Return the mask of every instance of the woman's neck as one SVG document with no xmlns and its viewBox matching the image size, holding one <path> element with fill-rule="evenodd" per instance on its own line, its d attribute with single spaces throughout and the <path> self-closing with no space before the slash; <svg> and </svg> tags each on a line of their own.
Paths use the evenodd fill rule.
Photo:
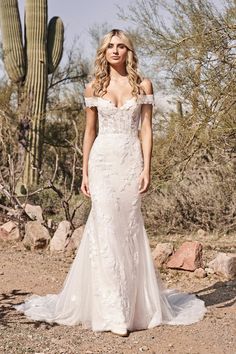
<svg viewBox="0 0 236 354">
<path fill-rule="evenodd" d="M 123 78 L 127 77 L 127 71 L 125 66 L 115 67 L 110 65 L 110 76 L 111 80 L 119 80 Z"/>
</svg>

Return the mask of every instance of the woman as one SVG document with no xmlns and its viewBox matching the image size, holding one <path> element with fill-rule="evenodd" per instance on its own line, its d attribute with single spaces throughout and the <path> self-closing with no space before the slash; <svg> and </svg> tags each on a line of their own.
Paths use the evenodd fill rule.
<svg viewBox="0 0 236 354">
<path fill-rule="evenodd" d="M 86 118 L 86 125 L 83 148 L 83 177 L 81 189 L 86 196 L 91 197 L 92 205 L 77 254 L 66 278 L 61 293 L 42 296 L 34 296 L 15 307 L 33 319 L 72 325 L 79 324 L 94 331 L 109 331 L 125 337 L 129 331 L 154 327 L 162 323 L 175 324 L 189 324 L 200 320 L 205 312 L 204 303 L 193 295 L 183 294 L 173 290 L 165 290 L 155 272 L 147 236 L 144 226 L 141 211 L 141 197 L 148 189 L 150 182 L 152 143 L 152 115 L 153 93 L 151 80 L 141 78 L 137 71 L 137 58 L 130 39 L 123 31 L 113 30 L 104 37 L 98 50 L 95 65 L 95 79 L 85 88 Z M 141 128 L 141 143 L 138 135 L 139 124 Z"/>
</svg>

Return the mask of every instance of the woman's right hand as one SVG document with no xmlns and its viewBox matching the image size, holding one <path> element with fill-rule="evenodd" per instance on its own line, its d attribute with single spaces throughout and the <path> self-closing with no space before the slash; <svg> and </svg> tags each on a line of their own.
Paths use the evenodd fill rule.
<svg viewBox="0 0 236 354">
<path fill-rule="evenodd" d="M 80 188 L 83 194 L 88 197 L 91 197 L 89 189 L 89 183 L 88 176 L 83 176 L 82 182 L 81 184 L 81 188 Z"/>
</svg>

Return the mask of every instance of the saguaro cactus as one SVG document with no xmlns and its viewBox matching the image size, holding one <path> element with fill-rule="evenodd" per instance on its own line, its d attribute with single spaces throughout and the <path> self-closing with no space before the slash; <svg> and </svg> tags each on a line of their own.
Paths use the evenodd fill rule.
<svg viewBox="0 0 236 354">
<path fill-rule="evenodd" d="M 47 4 L 47 0 L 26 0 L 25 9 L 25 39 L 23 44 L 22 30 L 17 0 L 0 0 L 0 16 L 3 45 L 3 55 L 5 67 L 10 79 L 19 86 L 19 104 L 20 120 L 30 119 L 29 132 L 25 145 L 25 164 L 23 182 L 27 187 L 38 183 L 42 162 L 42 154 L 44 133 L 46 105 L 48 86 L 48 75 L 54 72 L 58 65 L 61 59 L 63 51 L 64 31 L 63 23 L 59 17 L 53 17 L 48 24 Z"/>
</svg>

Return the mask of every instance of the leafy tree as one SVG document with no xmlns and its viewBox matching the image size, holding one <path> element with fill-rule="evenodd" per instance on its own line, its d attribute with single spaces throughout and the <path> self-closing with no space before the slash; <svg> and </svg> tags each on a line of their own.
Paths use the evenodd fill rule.
<svg viewBox="0 0 236 354">
<path fill-rule="evenodd" d="M 156 225 L 166 232 L 174 232 L 180 230 L 194 230 L 200 227 L 209 230 L 231 231 L 236 229 L 235 160 L 236 123 L 236 93 L 235 89 L 236 75 L 236 53 L 235 49 L 236 11 L 235 1 L 229 0 L 223 2 L 220 11 L 210 0 L 146 0 L 138 0 L 125 12 L 120 8 L 120 16 L 124 19 L 132 22 L 136 31 L 135 39 L 141 54 L 152 63 L 152 77 L 156 78 L 155 85 L 158 89 L 166 81 L 165 91 L 178 105 L 178 112 L 170 112 L 164 115 L 159 114 L 155 128 L 156 133 L 153 158 L 153 184 L 148 196 L 147 210 L 150 226 L 153 230 Z"/>
</svg>

